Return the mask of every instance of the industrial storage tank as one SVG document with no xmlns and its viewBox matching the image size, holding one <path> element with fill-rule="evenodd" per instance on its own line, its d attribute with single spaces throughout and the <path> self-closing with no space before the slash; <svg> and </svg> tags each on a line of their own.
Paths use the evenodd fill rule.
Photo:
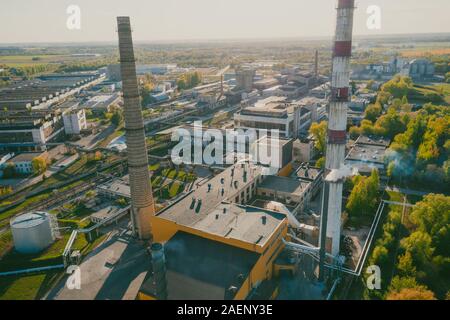
<svg viewBox="0 0 450 320">
<path fill-rule="evenodd" d="M 31 212 L 19 216 L 11 220 L 10 223 L 14 242 L 15 250 L 21 253 L 37 253 L 48 247 L 55 239 L 55 222 L 51 214 L 44 212 Z"/>
</svg>

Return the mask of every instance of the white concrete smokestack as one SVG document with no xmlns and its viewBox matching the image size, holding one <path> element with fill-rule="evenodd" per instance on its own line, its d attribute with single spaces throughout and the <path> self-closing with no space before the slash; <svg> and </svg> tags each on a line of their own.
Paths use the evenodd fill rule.
<svg viewBox="0 0 450 320">
<path fill-rule="evenodd" d="M 346 130 L 347 122 L 347 107 L 350 96 L 349 90 L 350 72 L 350 62 L 352 47 L 353 17 L 355 6 L 355 0 L 338 0 L 336 29 L 333 50 L 333 57 L 330 104 L 328 128 L 326 158 L 326 175 L 342 170 L 344 165 L 346 140 L 347 134 Z M 324 190 L 324 194 L 322 206 L 322 215 L 327 215 L 326 220 L 326 241 L 321 246 L 325 245 L 326 249 L 334 256 L 339 255 L 339 250 L 341 230 L 342 197 L 343 179 L 326 179 L 327 186 Z"/>
</svg>

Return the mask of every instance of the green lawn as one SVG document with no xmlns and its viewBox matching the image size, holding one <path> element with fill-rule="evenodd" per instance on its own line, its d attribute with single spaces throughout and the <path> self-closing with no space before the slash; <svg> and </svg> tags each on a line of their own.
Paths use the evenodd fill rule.
<svg viewBox="0 0 450 320">
<path fill-rule="evenodd" d="M 88 59 L 92 60 L 94 58 L 86 57 L 80 57 L 68 55 L 52 55 L 38 54 L 34 55 L 30 53 L 31 54 L 23 55 L 18 55 L 0 56 L 0 64 L 6 65 L 9 67 L 26 67 L 39 65 L 46 64 L 57 64 L 75 62 Z"/>
<path fill-rule="evenodd" d="M 450 84 L 428 85 L 423 85 L 415 84 L 413 89 L 408 93 L 408 98 L 410 102 L 432 102 L 436 104 L 443 103 L 450 103 Z M 441 97 L 442 101 L 441 102 L 437 101 L 429 101 L 429 97 L 425 96 L 430 94 L 437 95 Z"/>
<path fill-rule="evenodd" d="M 176 169 L 165 169 L 162 171 L 162 175 L 165 176 L 170 179 L 176 179 L 182 181 L 192 181 L 195 179 L 195 175 L 191 174 L 188 173 L 182 170 L 178 170 L 178 173 Z"/>
<path fill-rule="evenodd" d="M 171 199 L 175 197 L 179 194 L 184 190 L 184 183 L 177 181 L 175 181 L 166 186 L 162 189 L 162 198 L 167 199 Z"/>
<path fill-rule="evenodd" d="M 12 232 L 9 230 L 0 235 L 0 257 L 2 257 L 4 252 L 5 252 L 12 248 L 13 245 Z"/>
<path fill-rule="evenodd" d="M 157 171 L 160 167 L 160 163 L 154 163 L 156 164 L 149 165 L 149 170 L 152 171 Z"/>
<path fill-rule="evenodd" d="M 56 282 L 61 273 L 61 272 L 54 271 L 43 274 L 38 274 L 19 277 L 4 277 L 0 278 L 0 300 L 34 300 L 42 298 L 51 288 Z"/>
</svg>

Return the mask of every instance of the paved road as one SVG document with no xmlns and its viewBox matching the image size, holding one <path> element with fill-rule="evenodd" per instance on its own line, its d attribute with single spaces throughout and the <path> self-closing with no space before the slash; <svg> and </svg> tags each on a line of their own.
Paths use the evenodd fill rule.
<svg viewBox="0 0 450 320">
<path fill-rule="evenodd" d="M 52 300 L 134 300 L 144 279 L 150 262 L 150 258 L 142 245 L 129 237 L 125 235 L 114 234 L 111 239 L 93 251 L 83 262 L 80 266 L 81 276 L 81 289 L 75 289 L 69 290 L 66 285 L 67 277 L 64 277 L 60 282 L 49 294 L 47 299 Z"/>
<path fill-rule="evenodd" d="M 397 192 L 408 195 L 419 196 L 424 196 L 435 192 L 429 191 L 421 191 L 410 189 L 401 188 L 394 186 L 395 187 L 386 186 L 385 189 L 386 191 L 391 192 Z"/>
<path fill-rule="evenodd" d="M 101 131 L 97 133 L 86 136 L 75 142 L 73 144 L 85 149 L 88 150 L 95 148 L 97 144 L 110 135 L 116 130 L 115 126 L 112 124 L 105 128 L 101 128 Z"/>
</svg>

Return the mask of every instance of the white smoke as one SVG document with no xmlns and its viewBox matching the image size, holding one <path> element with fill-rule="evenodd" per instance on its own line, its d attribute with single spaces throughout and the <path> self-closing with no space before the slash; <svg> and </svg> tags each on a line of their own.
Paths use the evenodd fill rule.
<svg viewBox="0 0 450 320">
<path fill-rule="evenodd" d="M 340 169 L 334 169 L 326 176 L 325 180 L 329 182 L 338 182 L 338 181 L 346 179 L 346 178 L 354 176 L 358 174 L 358 170 L 356 167 L 352 168 L 351 167 L 346 165 L 342 165 Z"/>
</svg>

